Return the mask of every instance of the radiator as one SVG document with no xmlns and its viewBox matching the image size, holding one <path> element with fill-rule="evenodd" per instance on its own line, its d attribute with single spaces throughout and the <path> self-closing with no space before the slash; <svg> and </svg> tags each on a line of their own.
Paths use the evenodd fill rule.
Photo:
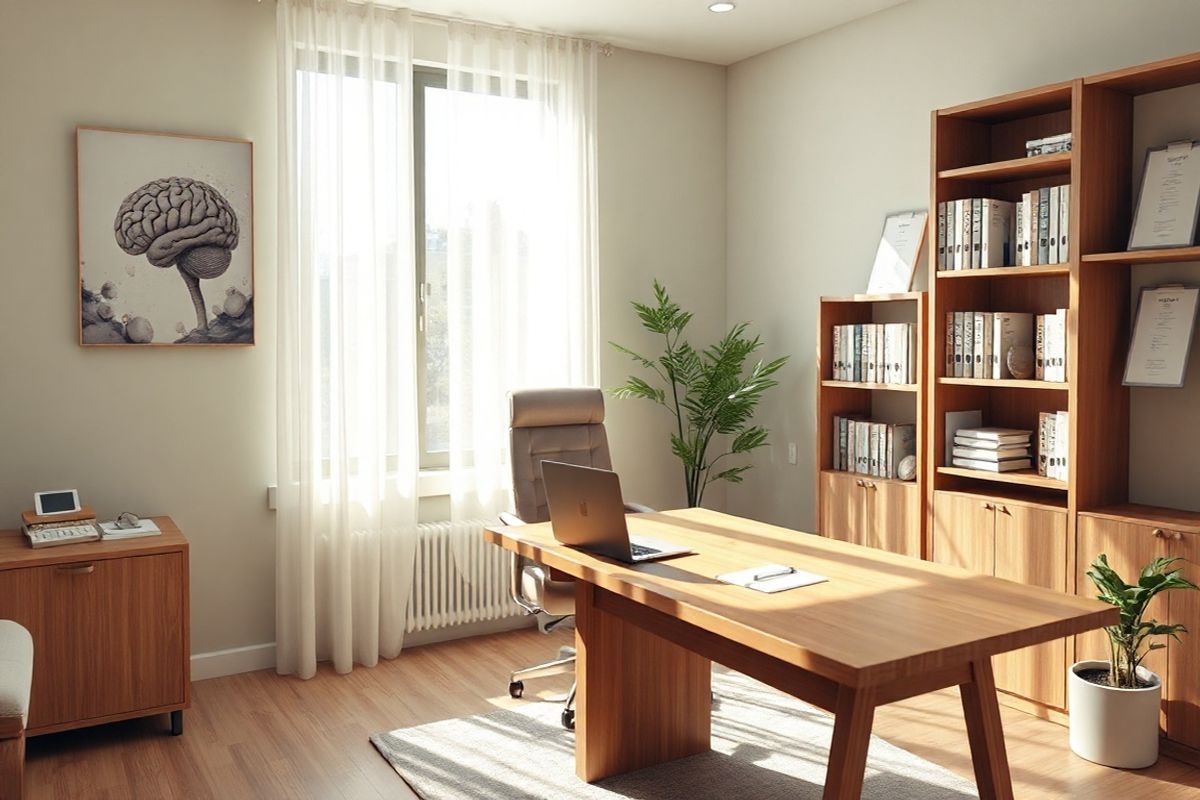
<svg viewBox="0 0 1200 800">
<path fill-rule="evenodd" d="M 422 523 L 418 527 L 413 588 L 407 614 L 406 631 L 414 632 L 517 616 L 524 612 L 510 597 L 508 552 L 482 540 L 483 521 Z"/>
</svg>

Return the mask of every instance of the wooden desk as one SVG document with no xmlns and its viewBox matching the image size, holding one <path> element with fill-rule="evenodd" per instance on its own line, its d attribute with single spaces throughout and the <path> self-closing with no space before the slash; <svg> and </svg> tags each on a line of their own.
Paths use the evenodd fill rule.
<svg viewBox="0 0 1200 800">
<path fill-rule="evenodd" d="M 959 686 L 981 799 L 1013 797 L 990 660 L 990 656 L 1117 622 L 1117 610 L 1102 603 L 700 509 L 629 516 L 630 533 L 693 547 L 696 554 L 633 567 L 559 545 L 547 524 L 488 528 L 484 538 L 576 579 L 577 679 L 576 772 L 588 782 L 707 750 L 710 746 L 710 696 L 711 660 L 725 665 L 836 714 L 824 798 L 849 798 L 860 796 L 875 707 L 950 686 Z M 769 563 L 782 563 L 829 577 L 829 582 L 771 595 L 717 582 L 714 575 Z"/>
<path fill-rule="evenodd" d="M 17 621 L 29 630 L 34 640 L 34 669 L 27 732 L 30 736 L 152 714 L 170 713 L 172 733 L 182 733 L 182 711 L 189 706 L 190 664 L 188 585 L 188 541 L 169 517 L 153 517 L 162 535 L 115 541 L 98 541 L 33 549 L 20 531 L 0 531 L 0 617 Z"/>
</svg>

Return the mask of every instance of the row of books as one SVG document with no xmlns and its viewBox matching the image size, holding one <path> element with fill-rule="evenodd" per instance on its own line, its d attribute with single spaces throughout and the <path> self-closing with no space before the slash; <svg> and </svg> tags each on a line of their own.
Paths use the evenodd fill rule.
<svg viewBox="0 0 1200 800">
<path fill-rule="evenodd" d="M 1063 185 L 1039 188 L 1025 193 L 1019 202 L 988 198 L 969 198 L 939 203 L 937 213 L 937 265 L 939 270 L 959 270 L 1063 263 L 1069 260 L 1069 228 L 1070 186 Z"/>
<path fill-rule="evenodd" d="M 1067 480 L 1069 429 L 1068 411 L 1039 412 L 1037 470 L 1039 475 L 1062 480 Z"/>
<path fill-rule="evenodd" d="M 996 380 L 1033 377 L 1039 380 L 1066 382 L 1066 309 L 1058 309 L 1055 314 L 1037 315 L 1021 312 L 947 312 L 945 334 L 945 375 L 949 377 L 979 378 Z M 1010 359 L 1010 351 L 1025 351 L 1026 358 L 1032 358 L 1030 374 L 1019 370 L 1020 354 Z M 1013 366 L 1018 366 L 1019 373 L 1013 373 Z"/>
<path fill-rule="evenodd" d="M 888 384 L 916 384 L 918 357 L 916 338 L 916 327 L 914 323 L 858 323 L 834 326 L 832 348 L 833 380 Z"/>
<path fill-rule="evenodd" d="M 916 437 L 915 424 L 892 424 L 870 421 L 857 416 L 835 416 L 833 420 L 833 469 L 882 478 L 897 478 L 899 464 L 905 457 L 916 453 Z"/>
<path fill-rule="evenodd" d="M 1044 155 L 1052 153 L 1070 151 L 1072 147 L 1072 133 L 1068 132 L 1051 136 L 1025 140 L 1026 155 L 1030 157 L 1040 155 Z"/>
<path fill-rule="evenodd" d="M 992 472 L 1006 472 L 1031 468 L 1031 431 L 1025 430 L 991 427 L 959 428 L 954 434 L 952 453 L 952 464 L 957 467 Z"/>
</svg>

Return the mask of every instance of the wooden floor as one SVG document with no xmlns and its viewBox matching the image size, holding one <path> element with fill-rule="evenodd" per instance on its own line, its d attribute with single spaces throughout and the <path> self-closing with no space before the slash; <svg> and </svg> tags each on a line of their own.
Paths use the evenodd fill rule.
<svg viewBox="0 0 1200 800">
<path fill-rule="evenodd" d="M 189 798 L 320 798 L 408 798 L 414 796 L 367 740 L 372 733 L 538 700 L 530 683 L 526 699 L 516 702 L 507 697 L 507 676 L 512 667 L 554 657 L 558 645 L 570 642 L 568 631 L 545 637 L 530 629 L 411 649 L 392 662 L 340 676 L 325 668 L 308 682 L 264 671 L 199 682 L 193 686 L 193 708 L 185 714 L 185 735 L 170 738 L 165 716 L 30 739 L 27 760 L 27 798 L 48 798 Z M 1200 771 L 1165 758 L 1149 770 L 1126 772 L 1100 767 L 1070 755 L 1065 727 L 1002 708 L 1016 798 L 1105 798 L 1169 800 L 1200 797 Z M 959 700 L 955 691 L 945 691 L 879 709 L 874 733 L 970 779 L 972 773 Z M 543 702 L 565 692 L 570 679 L 539 680 Z"/>
</svg>

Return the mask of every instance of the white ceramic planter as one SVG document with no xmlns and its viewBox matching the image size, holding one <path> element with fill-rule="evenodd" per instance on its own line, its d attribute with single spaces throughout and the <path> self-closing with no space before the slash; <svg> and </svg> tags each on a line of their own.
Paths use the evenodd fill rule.
<svg viewBox="0 0 1200 800">
<path fill-rule="evenodd" d="M 1153 685 L 1138 689 L 1117 688 L 1097 685 L 1078 677 L 1076 670 L 1108 669 L 1109 661 L 1088 660 L 1075 663 L 1068 674 L 1069 740 L 1072 751 L 1089 761 L 1116 768 L 1137 769 L 1153 765 L 1158 759 L 1161 678 L 1143 667 L 1138 668 L 1139 677 Z"/>
</svg>

